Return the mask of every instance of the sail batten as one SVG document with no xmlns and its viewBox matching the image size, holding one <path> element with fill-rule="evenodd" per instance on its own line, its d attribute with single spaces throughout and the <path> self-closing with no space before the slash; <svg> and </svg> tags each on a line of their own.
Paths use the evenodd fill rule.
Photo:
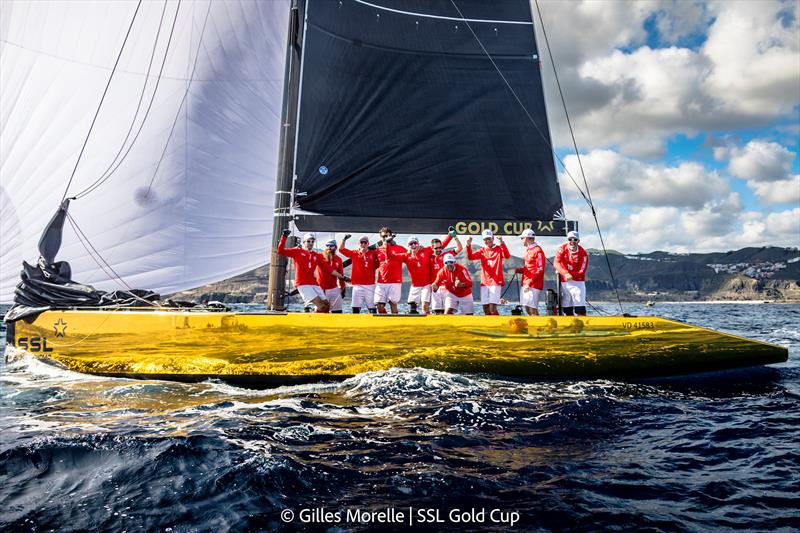
<svg viewBox="0 0 800 533">
<path fill-rule="evenodd" d="M 450 0 L 413 1 L 309 0 L 308 5 L 296 165 L 296 208 L 324 217 L 314 220 L 315 227 L 327 218 L 334 232 L 345 219 L 411 218 L 420 233 L 441 231 L 436 220 L 507 221 L 547 221 L 559 218 L 563 206 L 552 155 L 531 12 L 527 0 L 482 1 L 460 0 L 456 8 Z M 307 216 L 297 226 L 309 225 Z M 429 228 L 419 221 L 431 220 Z"/>
</svg>

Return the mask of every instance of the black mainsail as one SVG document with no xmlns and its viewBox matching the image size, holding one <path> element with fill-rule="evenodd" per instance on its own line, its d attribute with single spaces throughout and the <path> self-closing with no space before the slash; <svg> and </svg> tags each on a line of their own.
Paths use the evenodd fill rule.
<svg viewBox="0 0 800 533">
<path fill-rule="evenodd" d="M 562 235 L 574 226 L 564 220 L 562 199 L 556 173 L 542 87 L 541 70 L 529 0 L 310 0 L 298 3 L 303 12 L 302 53 L 296 121 L 290 117 L 283 123 L 297 125 L 292 192 L 295 226 L 305 231 L 374 231 L 387 224 L 397 233 L 440 234 L 453 224 L 462 233 L 478 233 L 486 227 L 507 235 L 532 226 L 539 235 Z M 270 290 L 270 302 L 279 301 L 280 279 Z M 288 190 L 288 179 L 277 189 Z"/>
<path fill-rule="evenodd" d="M 397 220 L 392 226 L 399 232 L 438 233 L 456 221 L 547 221 L 563 218 L 561 196 L 552 154 L 531 10 L 527 0 L 408 0 L 344 1 L 312 0 L 307 3 L 297 141 L 295 194 L 297 208 L 325 217 L 299 217 L 297 226 L 339 231 L 352 230 L 354 225 L 376 229 L 372 220 L 366 224 L 358 219 Z"/>
</svg>

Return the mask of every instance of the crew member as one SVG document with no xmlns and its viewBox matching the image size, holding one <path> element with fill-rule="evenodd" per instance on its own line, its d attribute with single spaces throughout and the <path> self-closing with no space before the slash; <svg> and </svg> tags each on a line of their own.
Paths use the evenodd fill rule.
<svg viewBox="0 0 800 533">
<path fill-rule="evenodd" d="M 382 244 L 377 248 L 380 265 L 378 271 L 378 276 L 374 299 L 379 314 L 386 314 L 386 303 L 390 305 L 392 314 L 398 314 L 398 303 L 401 297 L 402 279 L 402 260 L 400 256 L 408 251 L 402 246 L 395 244 L 393 232 L 387 227 L 382 227 L 379 233 Z"/>
<path fill-rule="evenodd" d="M 516 273 L 522 274 L 522 292 L 520 296 L 520 302 L 525 308 L 529 316 L 539 315 L 538 308 L 541 291 L 543 290 L 546 259 L 545 255 L 542 249 L 535 241 L 535 232 L 531 229 L 525 229 L 520 236 L 526 249 L 524 260 L 524 266 L 516 269 Z"/>
<path fill-rule="evenodd" d="M 503 260 L 510 258 L 510 253 L 501 236 L 497 236 L 500 246 L 495 246 L 494 241 L 495 237 L 492 231 L 487 229 L 481 232 L 485 246 L 477 251 L 473 251 L 471 246 L 472 238 L 468 238 L 466 248 L 468 260 L 481 260 L 481 301 L 485 315 L 499 315 L 497 308 L 501 298 L 504 283 Z"/>
<path fill-rule="evenodd" d="M 554 266 L 559 275 L 561 286 L 561 307 L 563 315 L 586 315 L 586 299 L 585 276 L 588 266 L 588 253 L 579 245 L 580 239 L 578 231 L 570 231 L 567 235 L 567 242 L 559 246 L 554 256 Z"/>
<path fill-rule="evenodd" d="M 441 286 L 446 288 L 447 292 L 445 300 L 445 314 L 454 314 L 457 308 L 461 314 L 473 315 L 474 310 L 474 305 L 472 293 L 472 289 L 473 283 L 469 272 L 465 266 L 455 263 L 455 258 L 452 254 L 448 253 L 443 257 L 444 266 L 437 274 L 432 287 L 434 291 Z"/>
<path fill-rule="evenodd" d="M 451 253 L 456 258 L 463 248 L 461 243 L 457 236 L 455 236 L 456 248 L 445 250 L 443 241 L 438 238 L 432 238 L 430 247 L 433 251 L 431 258 L 431 279 L 434 279 L 438 273 L 444 266 L 444 254 Z M 435 314 L 443 314 L 445 309 L 444 305 L 447 293 L 447 289 L 443 286 L 439 286 L 437 291 L 432 289 L 432 312 Z M 454 233 L 455 229 L 452 225 L 449 230 Z"/>
<path fill-rule="evenodd" d="M 343 277 L 338 278 L 328 273 L 322 263 L 316 268 L 316 278 L 320 287 L 323 291 L 330 305 L 330 313 L 342 313 L 343 298 L 346 290 L 346 286 Z M 336 254 L 337 246 L 336 241 L 332 239 L 326 242 L 325 247 L 322 253 L 323 262 L 327 264 L 330 269 L 344 275 L 342 259 Z"/>
<path fill-rule="evenodd" d="M 374 304 L 375 282 L 376 272 L 380 264 L 377 250 L 370 248 L 368 236 L 359 237 L 359 250 L 351 250 L 346 248 L 346 240 L 352 236 L 348 234 L 342 238 L 339 248 L 339 252 L 351 260 L 352 296 L 351 302 L 353 314 L 359 314 L 362 307 L 366 307 L 372 314 L 376 312 Z"/>
<path fill-rule="evenodd" d="M 432 259 L 434 252 L 432 246 L 422 247 L 417 237 L 412 236 L 407 239 L 408 252 L 399 256 L 406 265 L 411 279 L 411 286 L 407 300 L 410 314 L 419 314 L 418 308 L 422 305 L 423 314 L 428 314 L 430 309 L 431 292 L 431 284 L 434 274 L 432 270 Z M 445 247 L 456 235 L 455 228 L 451 226 L 448 234 L 440 243 Z M 392 251 L 388 252 L 393 255 Z"/>
<path fill-rule="evenodd" d="M 292 258 L 294 262 L 295 274 L 295 286 L 303 299 L 306 306 L 315 305 L 317 313 L 327 313 L 330 309 L 330 305 L 315 277 L 315 271 L 319 265 L 332 276 L 345 279 L 342 274 L 331 269 L 329 265 L 325 263 L 322 254 L 313 250 L 315 239 L 313 234 L 307 233 L 303 236 L 303 248 L 286 248 L 286 241 L 291 232 L 285 229 L 278 245 L 278 254 Z"/>
</svg>

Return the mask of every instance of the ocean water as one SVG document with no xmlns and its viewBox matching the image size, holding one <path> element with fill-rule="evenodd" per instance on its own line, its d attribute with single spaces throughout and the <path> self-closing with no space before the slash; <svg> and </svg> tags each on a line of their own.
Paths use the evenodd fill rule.
<svg viewBox="0 0 800 533">
<path fill-rule="evenodd" d="M 698 531 L 739 529 L 797 531 L 800 527 L 800 305 L 659 305 L 653 308 L 628 305 L 625 311 L 669 317 L 788 346 L 790 362 L 770 367 L 655 381 L 510 381 L 491 376 L 457 375 L 421 369 L 368 373 L 340 382 L 255 391 L 212 382 L 192 384 L 100 378 L 71 373 L 28 358 L 0 363 L 0 531 L 370 531 L 430 531 L 631 530 Z"/>
</svg>

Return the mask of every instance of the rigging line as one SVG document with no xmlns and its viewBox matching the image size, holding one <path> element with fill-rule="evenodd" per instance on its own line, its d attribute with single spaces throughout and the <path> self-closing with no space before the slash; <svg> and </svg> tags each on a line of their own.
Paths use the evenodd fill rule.
<svg viewBox="0 0 800 533">
<path fill-rule="evenodd" d="M 102 173 L 99 180 L 106 176 L 115 164 L 122 153 L 133 130 L 146 92 L 147 86 L 150 80 L 150 75 L 164 21 L 168 0 L 164 0 L 164 4 L 156 35 L 147 70 L 141 92 L 129 129 L 118 150 L 108 167 Z M 83 192 L 74 195 L 78 198 L 82 196 Z M 91 184 L 87 189 L 91 188 L 95 184 Z M 147 117 L 146 113 L 143 122 Z"/>
<path fill-rule="evenodd" d="M 573 183 L 578 191 L 587 203 L 591 206 L 591 202 L 572 175 L 561 158 L 556 151 L 552 143 L 542 131 L 531 115 L 528 110 L 508 81 L 486 48 L 456 4 L 455 0 L 451 0 L 452 4 L 458 12 L 462 20 L 466 25 L 497 72 L 518 103 L 522 108 L 525 114 L 545 143 L 554 155 L 563 168 L 566 174 Z"/>
<path fill-rule="evenodd" d="M 124 288 L 131 290 L 131 288 L 108 263 L 91 243 L 86 235 L 78 225 L 74 218 L 67 212 L 67 216 L 81 243 L 92 258 L 109 278 L 118 280 Z M 98 260 L 102 261 L 102 265 Z"/>
<path fill-rule="evenodd" d="M 591 197 L 590 191 L 577 145 L 573 129 L 558 76 L 557 71 L 541 13 L 538 0 L 534 0 L 546 45 L 551 62 L 552 67 L 568 125 L 580 170 L 587 193 L 589 206 L 596 226 L 614 290 L 621 314 L 625 313 L 622 305 L 610 260 L 608 255 L 595 209 Z"/>
<path fill-rule="evenodd" d="M 91 243 L 88 238 L 78 225 L 72 215 L 67 213 L 68 220 L 75 230 L 79 240 L 92 258 L 110 279 L 116 278 L 127 290 L 132 297 L 153 306 L 158 306 L 158 304 L 144 299 L 133 293 L 133 289 L 114 269 L 102 256 Z M 97 261 L 98 258 L 113 274 L 113 276 L 105 269 L 101 263 Z M 91 252 L 87 247 L 91 247 Z"/>
<path fill-rule="evenodd" d="M 163 74 L 177 21 L 182 0 L 178 0 L 175 14 L 159 72 L 156 81 L 152 96 L 136 134 L 121 159 L 116 164 L 112 170 L 99 178 L 91 185 L 76 195 L 77 198 L 82 198 L 94 191 L 112 176 L 117 171 L 132 149 L 141 133 L 154 103 L 158 88 L 163 77 Z"/>
<path fill-rule="evenodd" d="M 137 6 L 130 23 L 124 39 L 102 95 L 89 129 L 75 164 L 61 200 L 62 202 L 67 196 L 68 191 L 73 179 L 91 134 L 94 125 L 101 109 L 102 105 L 115 73 L 135 21 L 143 0 L 139 0 Z"/>
<path fill-rule="evenodd" d="M 201 30 L 195 55 L 195 59 L 189 79 L 180 104 L 162 152 L 152 176 L 149 182 L 145 196 L 149 196 L 153 184 L 156 178 L 161 165 L 165 157 L 168 147 L 177 124 L 182 110 L 186 101 L 194 76 L 198 62 L 200 51 L 203 44 L 203 39 L 211 9 L 212 2 L 209 0 L 208 6 L 203 25 Z"/>
</svg>

